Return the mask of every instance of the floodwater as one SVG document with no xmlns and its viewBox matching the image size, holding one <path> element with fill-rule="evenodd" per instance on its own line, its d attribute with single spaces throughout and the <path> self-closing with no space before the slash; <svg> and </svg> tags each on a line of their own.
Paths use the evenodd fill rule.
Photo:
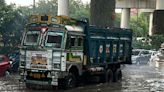
<svg viewBox="0 0 164 92">
<path fill-rule="evenodd" d="M 35 89 L 31 90 L 27 89 L 26 88 L 24 84 L 18 82 L 18 75 L 16 74 L 14 74 L 8 77 L 1 77 L 0 80 L 0 92 L 164 92 L 164 67 L 164 63 L 163 66 L 158 67 L 160 68 L 156 68 L 148 65 L 128 65 L 122 66 L 123 78 L 121 82 L 117 83 L 109 83 L 111 84 L 101 83 L 91 84 L 80 86 L 70 90 L 54 89 Z M 161 63 L 160 65 L 162 65 Z"/>
</svg>

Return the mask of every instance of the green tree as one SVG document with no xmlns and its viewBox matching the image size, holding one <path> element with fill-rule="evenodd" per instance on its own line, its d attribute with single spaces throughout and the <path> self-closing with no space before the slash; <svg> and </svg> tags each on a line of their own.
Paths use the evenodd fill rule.
<svg viewBox="0 0 164 92">
<path fill-rule="evenodd" d="M 2 41 L 4 45 L 4 47 L 7 46 L 17 46 L 16 44 L 20 43 L 20 40 L 21 30 L 23 30 L 25 24 L 24 20 L 21 15 L 20 11 L 16 10 L 15 5 L 6 5 L 5 3 L 1 6 L 0 7 L 0 14 L 1 18 L 0 16 L 1 21 L 0 26 L 0 34 L 2 38 Z"/>
<path fill-rule="evenodd" d="M 21 16 L 22 14 L 22 17 L 28 16 L 32 14 L 33 14 L 33 8 L 26 6 L 20 6 L 15 9 L 20 13 Z"/>
<path fill-rule="evenodd" d="M 18 10 L 22 11 L 22 15 L 28 16 L 32 14 L 46 14 L 55 15 L 53 16 L 57 15 L 57 9 L 58 7 L 57 0 L 39 0 L 39 1 L 37 4 L 36 2 L 35 13 L 31 7 L 19 7 L 16 9 L 20 9 Z M 83 4 L 81 0 L 70 0 L 69 4 L 70 12 L 69 10 L 70 14 L 70 17 L 75 18 L 80 18 L 85 17 L 89 18 L 89 13 L 90 5 L 88 4 Z"/>
<path fill-rule="evenodd" d="M 120 25 L 121 19 L 121 14 L 119 13 L 117 13 L 115 17 L 114 26 L 114 27 L 118 27 L 119 29 Z"/>
<path fill-rule="evenodd" d="M 130 23 L 130 27 L 133 31 L 133 36 L 136 37 L 145 37 L 149 34 L 148 33 L 149 28 L 148 30 L 149 25 L 148 22 L 149 24 L 148 18 L 148 14 L 144 13 L 140 13 L 142 14 L 139 14 L 139 16 L 132 16 Z"/>
<path fill-rule="evenodd" d="M 57 15 L 57 0 L 39 0 L 39 1 L 36 5 L 35 14 L 46 14 Z"/>
<path fill-rule="evenodd" d="M 91 6 L 90 10 L 91 14 L 90 19 L 91 17 L 91 24 L 93 25 L 105 27 L 109 26 L 113 26 L 114 22 L 113 24 L 114 20 L 115 12 L 115 0 L 91 0 Z"/>
<path fill-rule="evenodd" d="M 162 43 L 164 43 L 164 35 L 152 35 L 154 36 L 150 36 L 150 38 L 152 41 L 151 42 L 152 48 L 157 49 L 159 49 Z"/>
<path fill-rule="evenodd" d="M 1 0 L 0 3 L 1 3 L 0 10 L 0 35 L 1 43 L 3 43 L 3 47 L 0 48 L 1 49 L 0 52 L 1 54 L 2 52 L 5 53 L 3 51 L 7 52 L 11 49 L 15 49 L 13 48 L 17 46 L 20 44 L 20 39 L 23 28 L 24 30 L 25 22 L 23 18 L 22 13 L 18 10 L 17 9 L 14 4 L 8 5 L 7 6 L 4 0 Z"/>
<path fill-rule="evenodd" d="M 8 42 L 9 44 L 9 38 L 8 40 L 9 36 L 10 32 L 11 32 L 9 26 L 8 25 L 12 20 L 13 17 L 14 19 L 12 7 L 11 5 L 6 5 L 4 2 L 0 7 L 0 21 L 1 19 L 0 26 L 0 32 L 2 39 L 3 44 L 4 42 L 4 47 Z"/>
<path fill-rule="evenodd" d="M 83 4 L 81 0 L 70 0 L 70 17 L 77 18 L 81 18 L 86 17 L 84 18 L 89 18 L 90 14 L 90 10 L 89 12 L 90 8 L 90 5 L 88 4 Z"/>
</svg>

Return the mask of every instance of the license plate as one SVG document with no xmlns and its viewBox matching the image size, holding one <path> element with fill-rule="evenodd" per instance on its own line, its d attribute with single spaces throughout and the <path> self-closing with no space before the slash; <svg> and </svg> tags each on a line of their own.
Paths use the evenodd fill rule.
<svg viewBox="0 0 164 92">
<path fill-rule="evenodd" d="M 40 79 L 41 77 L 41 75 L 39 74 L 33 74 L 33 77 L 36 78 Z"/>
<path fill-rule="evenodd" d="M 32 74 L 31 72 L 30 76 L 38 79 L 43 78 L 45 78 L 45 75 L 43 74 Z"/>
</svg>

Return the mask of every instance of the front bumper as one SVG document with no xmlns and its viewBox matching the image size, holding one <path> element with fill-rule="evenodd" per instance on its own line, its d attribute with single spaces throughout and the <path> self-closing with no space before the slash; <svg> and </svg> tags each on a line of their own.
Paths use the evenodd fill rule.
<svg viewBox="0 0 164 92">
<path fill-rule="evenodd" d="M 54 80 L 52 81 L 46 81 L 34 80 L 27 80 L 24 82 L 31 84 L 44 85 L 51 85 L 58 86 L 58 79 L 55 79 L 55 82 Z"/>
<path fill-rule="evenodd" d="M 64 78 L 66 75 L 67 77 L 67 72 L 55 71 L 41 71 L 35 72 L 37 71 L 33 72 L 32 70 L 29 71 L 28 69 L 27 71 L 20 73 L 20 78 L 19 78 L 21 82 L 23 82 L 31 84 L 46 85 L 51 85 L 58 86 L 58 80 Z M 44 73 L 44 77 L 43 75 Z"/>
</svg>

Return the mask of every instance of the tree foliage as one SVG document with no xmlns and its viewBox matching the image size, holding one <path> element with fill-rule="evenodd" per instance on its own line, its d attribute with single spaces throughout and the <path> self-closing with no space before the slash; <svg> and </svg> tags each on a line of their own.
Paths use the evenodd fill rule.
<svg viewBox="0 0 164 92">
<path fill-rule="evenodd" d="M 1 21 L 0 26 L 0 33 L 2 41 L 4 46 L 11 46 L 9 45 L 16 46 L 14 45 L 20 43 L 20 37 L 19 39 L 20 33 L 20 32 L 23 28 L 23 22 L 22 24 L 23 20 L 22 17 L 19 12 L 19 11 L 16 10 L 14 5 L 6 5 L 4 2 L 4 4 L 0 6 L 0 17 Z"/>
<path fill-rule="evenodd" d="M 136 37 L 146 37 L 148 34 L 149 28 L 148 30 L 149 25 L 149 21 L 148 16 L 146 13 L 142 13 L 137 16 L 132 16 L 130 23 L 130 27 L 133 31 L 133 36 Z"/>
<path fill-rule="evenodd" d="M 85 18 L 83 17 L 88 18 L 89 18 L 90 14 L 90 10 L 89 12 L 90 8 L 90 5 L 88 4 L 83 4 L 81 0 L 70 0 L 70 17 L 77 18 Z"/>
<path fill-rule="evenodd" d="M 12 49 L 16 48 L 20 43 L 20 40 L 22 39 L 20 39 L 22 31 L 23 30 L 25 25 L 25 21 L 22 15 L 21 11 L 20 11 L 16 8 L 14 4 L 8 5 L 7 6 L 4 0 L 1 0 L 0 3 L 1 3 L 0 10 L 0 46 L 3 46 L 1 47 L 0 47 L 0 51 L 2 54 L 2 51 L 8 52 L 6 50 L 10 51 L 9 50 L 11 49 L 8 49 L 12 47 Z M 7 49 L 4 49 L 5 48 Z"/>
<path fill-rule="evenodd" d="M 144 37 L 144 39 L 143 40 L 139 40 L 133 39 L 133 45 L 132 43 L 133 48 L 147 49 L 153 49 L 158 50 L 160 47 L 163 42 L 164 44 L 164 35 L 152 35 L 154 36 L 150 36 Z"/>
<path fill-rule="evenodd" d="M 164 43 L 164 35 L 154 35 L 149 37 L 151 38 L 149 39 L 152 39 L 151 43 L 152 47 L 152 48 L 157 49 L 159 49 L 162 43 Z"/>
<path fill-rule="evenodd" d="M 141 37 L 145 37 L 146 41 L 145 42 L 134 40 L 133 43 L 133 47 L 135 48 L 150 49 L 159 49 L 159 48 L 162 42 L 163 44 L 164 40 L 164 35 L 158 35 L 148 36 L 149 26 L 149 13 L 142 13 L 137 16 L 134 16 L 132 17 L 130 22 L 130 26 L 133 31 L 133 36 L 134 38 Z"/>
<path fill-rule="evenodd" d="M 91 6 L 90 10 L 91 14 L 90 18 L 91 20 L 91 24 L 94 25 L 104 27 L 114 26 L 113 25 L 115 13 L 115 0 L 91 0 Z"/>
<path fill-rule="evenodd" d="M 36 5 L 36 9 L 34 11 L 35 14 L 46 14 L 57 15 L 57 0 L 39 0 L 39 1 Z"/>
<path fill-rule="evenodd" d="M 36 6 L 34 10 L 32 6 L 22 6 L 16 7 L 14 4 L 8 5 L 5 3 L 5 0 L 1 0 L 0 3 L 1 3 L 0 10 L 0 40 L 4 47 L 9 46 L 18 46 L 20 44 L 21 38 L 22 33 L 28 20 L 29 15 L 34 14 L 46 14 L 57 15 L 57 0 L 40 0 L 38 1 L 40 2 L 36 3 Z M 89 19 L 89 4 L 86 4 L 84 5 L 81 0 L 70 0 L 70 16 L 75 18 L 88 17 Z"/>
<path fill-rule="evenodd" d="M 26 15 L 37 14 L 46 14 L 55 15 L 53 16 L 57 15 L 57 9 L 58 7 L 57 0 L 38 0 L 40 1 L 36 3 L 36 6 L 34 10 L 32 7 L 18 7 L 18 9 L 22 11 L 22 13 Z M 69 10 L 70 16 L 71 17 L 76 18 L 80 18 L 85 17 L 89 18 L 89 13 L 90 5 L 88 4 L 83 4 L 81 0 L 68 0 L 70 1 L 69 4 L 70 12 Z"/>
</svg>

